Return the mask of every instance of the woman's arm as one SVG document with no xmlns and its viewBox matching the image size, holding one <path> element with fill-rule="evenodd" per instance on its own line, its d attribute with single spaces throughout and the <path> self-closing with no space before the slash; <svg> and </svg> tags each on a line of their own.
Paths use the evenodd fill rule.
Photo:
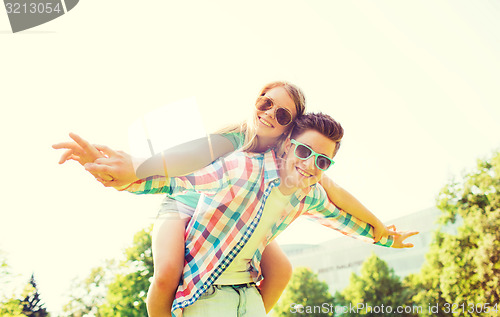
<svg viewBox="0 0 500 317">
<path fill-rule="evenodd" d="M 228 138 L 221 135 L 214 135 L 188 142 L 164 151 L 145 160 L 133 157 L 123 151 L 115 151 L 103 145 L 93 145 L 75 134 L 69 133 L 74 142 L 66 142 L 53 145 L 55 149 L 69 149 L 61 156 L 60 165 L 68 160 L 76 160 L 82 165 L 102 183 L 107 187 L 121 187 L 141 179 L 156 175 L 169 176 L 178 176 L 187 174 L 206 166 L 216 159 L 235 150 L 233 144 Z"/>
<path fill-rule="evenodd" d="M 225 137 L 217 134 L 213 134 L 208 137 L 198 139 L 170 148 L 147 159 L 137 167 L 136 174 L 138 178 L 143 178 L 155 175 L 169 176 L 172 177 L 188 174 L 204 167 L 211 163 L 215 160 L 235 150 L 232 143 Z"/>
<path fill-rule="evenodd" d="M 377 242 L 383 238 L 387 238 L 389 232 L 386 226 L 371 212 L 358 200 L 351 194 L 337 184 L 327 176 L 323 175 L 320 183 L 325 190 L 330 201 L 339 208 L 365 222 L 370 224 L 374 229 L 374 241 Z"/>
</svg>

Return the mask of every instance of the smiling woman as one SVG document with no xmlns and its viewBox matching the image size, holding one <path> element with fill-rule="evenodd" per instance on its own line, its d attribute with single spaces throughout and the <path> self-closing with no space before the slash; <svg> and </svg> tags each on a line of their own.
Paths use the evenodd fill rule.
<svg viewBox="0 0 500 317">
<path fill-rule="evenodd" d="M 220 134 L 229 133 L 239 133 L 244 132 L 245 136 L 245 144 L 242 148 L 242 150 L 253 152 L 262 152 L 274 147 L 277 149 L 278 153 L 282 153 L 283 149 L 283 143 L 290 135 L 293 125 L 294 120 L 304 114 L 306 101 L 303 92 L 296 86 L 290 83 L 282 81 L 277 81 L 265 85 L 260 92 L 255 104 L 256 110 L 253 116 L 244 123 L 226 128 L 216 132 Z"/>
<path fill-rule="evenodd" d="M 292 122 L 293 116 L 292 112 L 288 109 L 283 107 L 277 106 L 275 108 L 275 103 L 270 96 L 263 96 L 258 98 L 256 105 L 257 110 L 262 111 L 266 111 L 274 108 L 274 117 L 278 123 L 278 124 L 282 126 L 286 126 Z M 272 125 L 266 121 L 262 123 L 264 123 L 272 128 Z"/>
</svg>

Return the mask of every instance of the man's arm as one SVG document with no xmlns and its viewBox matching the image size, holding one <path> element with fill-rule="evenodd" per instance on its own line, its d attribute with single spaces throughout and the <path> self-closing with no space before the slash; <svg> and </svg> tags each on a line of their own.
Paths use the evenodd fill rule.
<svg viewBox="0 0 500 317">
<path fill-rule="evenodd" d="M 171 195 L 175 195 L 184 192 L 188 190 L 192 190 L 210 195 L 215 194 L 220 191 L 226 189 L 232 190 L 231 185 L 240 177 L 243 170 L 242 156 L 226 160 L 222 158 L 203 168 L 189 175 L 177 177 L 172 177 L 154 176 L 139 180 L 129 185 L 117 189 L 122 191 L 126 191 L 137 194 L 153 194 L 166 193 Z"/>
<path fill-rule="evenodd" d="M 309 207 L 305 214 L 307 216 L 320 224 L 338 231 L 345 235 L 360 239 L 366 242 L 373 243 L 383 246 L 391 247 L 393 243 L 393 239 L 390 235 L 377 241 L 374 240 L 374 233 L 373 226 L 351 214 L 339 208 L 330 202 L 325 192 L 321 186 L 316 186 L 313 190 L 313 192 L 306 196 L 306 203 Z M 393 231 L 390 231 L 390 234 L 397 234 Z"/>
<path fill-rule="evenodd" d="M 371 225 L 374 229 L 374 239 L 377 243 L 381 238 L 387 238 L 389 234 L 389 231 L 385 225 L 357 199 L 354 196 L 337 184 L 327 176 L 324 175 L 320 182 L 326 193 L 329 199 L 334 205 L 361 220 Z"/>
<path fill-rule="evenodd" d="M 369 224 L 339 209 L 334 210 L 326 209 L 320 212 L 307 212 L 305 215 L 320 224 L 338 231 L 348 236 L 359 239 L 363 241 L 387 247 L 391 247 L 394 241 L 392 234 L 398 234 L 395 232 L 389 231 L 389 235 L 385 238 L 383 238 L 376 242 L 374 239 L 374 232 L 373 227 Z"/>
<path fill-rule="evenodd" d="M 395 227 L 391 226 L 393 230 L 389 230 L 389 237 L 383 238 L 379 241 L 375 243 L 373 227 L 369 224 L 346 212 L 340 209 L 329 201 L 323 189 L 318 185 L 314 190 L 313 195 L 307 196 L 306 201 L 310 209 L 304 214 L 313 220 L 325 226 L 336 230 L 344 234 L 370 243 L 374 243 L 381 246 L 397 248 L 408 248 L 413 247 L 413 244 L 403 242 L 409 237 L 419 233 L 415 231 L 408 231 L 402 232 L 396 231 Z"/>
</svg>

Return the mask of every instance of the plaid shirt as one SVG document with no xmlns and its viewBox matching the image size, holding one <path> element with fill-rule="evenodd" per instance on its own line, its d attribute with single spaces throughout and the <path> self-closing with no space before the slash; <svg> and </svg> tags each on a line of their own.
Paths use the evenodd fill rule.
<svg viewBox="0 0 500 317">
<path fill-rule="evenodd" d="M 182 283 L 178 288 L 172 310 L 175 314 L 181 309 L 194 303 L 217 279 L 241 250 L 253 233 L 261 217 L 265 202 L 273 187 L 280 185 L 277 160 L 273 151 L 261 153 L 235 152 L 190 175 L 172 178 L 150 177 L 132 184 L 124 190 L 139 194 L 167 193 L 172 195 L 191 190 L 203 193 L 193 216 L 186 229 L 185 237 L 186 249 Z M 250 272 L 256 282 L 261 279 L 260 264 L 262 253 L 266 245 L 279 234 L 300 215 L 305 215 L 325 226 L 332 228 L 346 235 L 362 239 L 373 244 L 373 230 L 370 225 L 339 209 L 330 202 L 323 188 L 317 184 L 307 188 L 299 190 L 290 196 L 290 201 L 273 227 L 252 258 Z M 376 243 L 383 246 L 391 247 L 393 240 L 390 238 Z"/>
</svg>

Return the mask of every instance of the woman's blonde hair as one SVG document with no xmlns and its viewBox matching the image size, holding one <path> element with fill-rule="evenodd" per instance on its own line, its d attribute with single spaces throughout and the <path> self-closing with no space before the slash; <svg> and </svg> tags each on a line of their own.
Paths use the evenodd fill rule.
<svg viewBox="0 0 500 317">
<path fill-rule="evenodd" d="M 284 141 L 289 137 L 295 124 L 294 120 L 303 115 L 305 111 L 305 97 L 301 89 L 294 85 L 285 81 L 277 81 L 266 84 L 261 90 L 259 96 L 260 97 L 264 96 L 271 89 L 279 87 L 283 87 L 294 102 L 296 109 L 296 116 L 288 126 L 286 132 L 279 137 L 274 147 L 280 156 L 283 151 Z M 257 120 L 257 116 L 252 116 L 250 119 L 242 123 L 226 127 L 216 132 L 217 134 L 236 133 L 245 133 L 245 139 L 241 150 L 249 152 L 253 152 L 257 149 L 258 143 L 256 132 Z"/>
</svg>

